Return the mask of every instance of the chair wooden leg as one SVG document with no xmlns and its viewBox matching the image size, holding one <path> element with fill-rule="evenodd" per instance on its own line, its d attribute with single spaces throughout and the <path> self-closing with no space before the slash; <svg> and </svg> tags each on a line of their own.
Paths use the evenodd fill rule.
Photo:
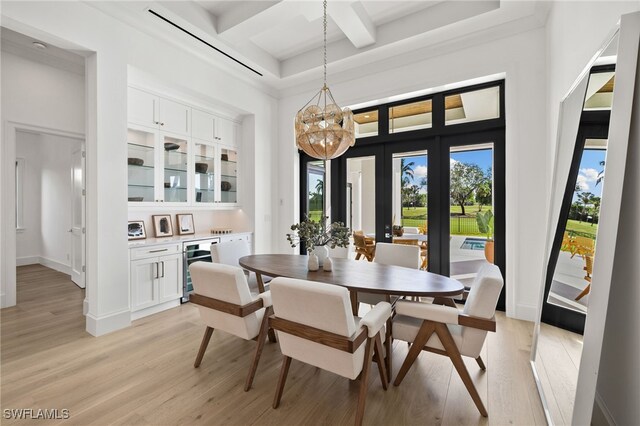
<svg viewBox="0 0 640 426">
<path fill-rule="evenodd" d="M 398 386 L 402 381 L 412 365 L 435 330 L 435 323 L 428 321 L 423 321 L 423 322 L 413 343 L 410 348 L 406 358 L 402 365 L 394 382 L 394 386 Z"/>
<path fill-rule="evenodd" d="M 268 338 L 271 343 L 276 343 L 277 341 L 276 335 L 274 330 L 270 328 L 268 330 Z"/>
<path fill-rule="evenodd" d="M 195 361 L 194 364 L 194 368 L 198 368 L 201 363 L 202 360 L 205 352 L 209 343 L 211 337 L 214 330 L 212 327 L 207 326 Z"/>
<path fill-rule="evenodd" d="M 368 383 L 369 371 L 371 366 L 373 355 L 373 338 L 368 338 L 366 343 L 364 359 L 364 364 L 362 372 L 360 376 L 360 388 L 355 423 L 356 426 L 361 426 L 363 421 Z"/>
<path fill-rule="evenodd" d="M 277 386 L 276 392 L 273 403 L 273 407 L 274 409 L 278 408 L 283 392 L 286 380 L 291 362 L 291 358 L 287 356 L 284 356 L 280 374 Z"/>
<path fill-rule="evenodd" d="M 383 350 L 380 334 L 378 333 L 375 338 L 374 343 L 375 354 L 376 356 L 379 373 L 383 388 L 386 392 L 388 386 L 387 370 L 385 364 L 385 360 L 383 356 L 384 351 Z"/>
<path fill-rule="evenodd" d="M 392 368 L 393 339 L 391 331 L 392 323 L 391 317 L 387 321 L 385 333 L 385 348 L 386 352 L 385 363 L 388 383 L 392 382 L 391 381 L 392 373 Z"/>
<path fill-rule="evenodd" d="M 481 370 L 486 370 L 486 367 L 481 357 L 479 355 L 476 359 L 476 361 L 478 365 Z"/>
<path fill-rule="evenodd" d="M 262 321 L 260 329 L 257 340 L 256 350 L 254 356 L 245 384 L 244 390 L 247 391 L 251 388 L 252 384 L 264 346 L 266 337 L 268 333 L 269 317 L 273 312 L 273 308 L 270 306 L 266 308 Z"/>
<path fill-rule="evenodd" d="M 484 417 L 488 417 L 488 414 L 472 380 L 465 365 L 458 348 L 446 324 L 439 323 L 435 325 L 435 330 L 442 344 L 471 396 L 480 413 Z"/>
<path fill-rule="evenodd" d="M 355 259 L 356 260 L 360 260 L 361 256 L 362 258 L 362 253 L 357 253 Z"/>
<path fill-rule="evenodd" d="M 590 292 L 590 288 L 591 284 L 588 284 L 585 288 L 575 299 L 575 301 L 578 301 Z"/>
</svg>

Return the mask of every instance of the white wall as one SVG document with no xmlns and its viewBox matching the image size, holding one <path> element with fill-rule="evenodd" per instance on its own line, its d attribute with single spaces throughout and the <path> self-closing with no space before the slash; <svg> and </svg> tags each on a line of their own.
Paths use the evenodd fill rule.
<svg viewBox="0 0 640 426">
<path fill-rule="evenodd" d="M 262 91 L 232 75 L 237 69 L 224 71 L 165 41 L 149 36 L 110 17 L 86 3 L 74 2 L 2 2 L 2 25 L 62 47 L 73 46 L 87 54 L 87 180 L 87 296 L 89 304 L 87 327 L 92 334 L 100 335 L 130 324 L 127 239 L 126 233 L 113 232 L 113 229 L 125 229 L 128 218 L 126 179 L 126 107 L 127 65 L 146 71 L 163 81 L 173 83 L 182 91 L 190 91 L 205 99 L 218 100 L 238 110 L 252 114 L 255 138 L 242 148 L 249 159 L 246 170 L 248 205 L 254 211 L 246 211 L 254 227 L 256 252 L 268 251 L 271 245 L 271 203 L 274 185 L 272 177 L 272 148 L 278 130 L 274 125 L 278 112 L 277 102 Z M 6 244 L 2 251 L 4 277 L 10 277 L 6 249 Z M 11 192 L 6 189 L 2 200 L 11 200 Z M 3 236 L 7 233 L 5 210 Z M 10 178 L 5 169 L 3 176 Z"/>
<path fill-rule="evenodd" d="M 23 190 L 23 207 L 25 215 L 24 231 L 17 234 L 16 261 L 20 264 L 40 263 L 65 273 L 70 274 L 71 235 L 67 232 L 71 227 L 72 201 L 73 197 L 70 172 L 72 161 L 72 153 L 80 148 L 81 141 L 63 137 L 19 132 L 16 141 L 16 155 L 25 159 L 25 186 Z"/>
<path fill-rule="evenodd" d="M 547 197 L 549 146 L 547 122 L 545 34 L 542 28 L 449 53 L 443 48 L 438 56 L 432 56 L 433 52 L 413 52 L 409 57 L 392 58 L 388 61 L 401 64 L 413 60 L 410 64 L 379 72 L 370 66 L 362 70 L 356 79 L 332 74 L 329 68 L 329 85 L 338 103 L 343 106 L 379 99 L 394 95 L 443 86 L 447 84 L 504 72 L 506 80 L 506 157 L 507 311 L 508 315 L 531 320 L 535 318 L 537 294 L 542 274 L 540 268 L 544 246 L 544 234 L 538 230 L 545 229 L 544 207 L 533 209 L 532 205 L 545 206 Z M 280 127 L 278 161 L 279 198 L 284 201 L 278 211 L 279 222 L 274 236 L 281 252 L 289 252 L 284 236 L 288 228 L 298 217 L 297 167 L 291 168 L 298 162 L 294 142 L 292 121 L 297 110 L 306 103 L 321 83 L 320 75 L 317 84 L 306 87 L 299 93 L 291 93 L 280 101 Z"/>
</svg>

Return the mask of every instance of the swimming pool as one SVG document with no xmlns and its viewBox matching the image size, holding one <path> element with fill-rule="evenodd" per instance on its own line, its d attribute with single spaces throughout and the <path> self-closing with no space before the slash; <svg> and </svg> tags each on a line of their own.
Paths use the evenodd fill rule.
<svg viewBox="0 0 640 426">
<path fill-rule="evenodd" d="M 484 250 L 485 246 L 486 240 L 481 238 L 465 238 L 465 239 L 460 248 L 462 249 L 471 250 Z"/>
</svg>

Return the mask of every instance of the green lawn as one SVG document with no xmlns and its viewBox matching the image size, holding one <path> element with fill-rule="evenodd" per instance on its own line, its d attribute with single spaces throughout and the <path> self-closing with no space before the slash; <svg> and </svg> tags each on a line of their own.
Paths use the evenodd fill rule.
<svg viewBox="0 0 640 426">
<path fill-rule="evenodd" d="M 576 220 L 570 219 L 567 222 L 566 230 L 571 233 L 575 233 L 575 235 L 583 236 L 595 239 L 597 230 L 598 228 L 598 224 L 593 224 L 585 222 L 580 222 Z"/>
</svg>

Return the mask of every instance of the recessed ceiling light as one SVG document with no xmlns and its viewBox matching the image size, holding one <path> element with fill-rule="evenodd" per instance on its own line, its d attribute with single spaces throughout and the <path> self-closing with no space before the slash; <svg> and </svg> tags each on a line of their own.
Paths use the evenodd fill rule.
<svg viewBox="0 0 640 426">
<path fill-rule="evenodd" d="M 34 40 L 33 45 L 34 47 L 42 50 L 47 49 L 47 45 L 41 42 L 35 41 Z"/>
</svg>

